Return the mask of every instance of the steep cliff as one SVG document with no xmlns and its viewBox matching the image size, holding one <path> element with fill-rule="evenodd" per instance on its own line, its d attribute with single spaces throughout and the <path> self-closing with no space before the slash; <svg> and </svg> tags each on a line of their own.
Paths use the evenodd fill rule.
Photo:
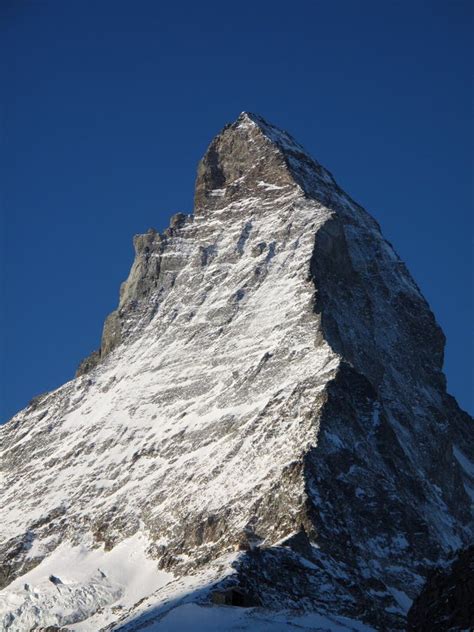
<svg viewBox="0 0 474 632">
<path fill-rule="evenodd" d="M 2 428 L 3 542 L 0 547 L 3 630 L 30 630 L 36 625 L 68 625 L 72 630 L 146 629 L 192 606 L 197 614 L 222 613 L 223 604 L 248 607 L 235 624 L 257 630 L 258 621 L 285 615 L 287 625 L 337 625 L 360 630 L 402 630 L 406 624 L 406 613 L 430 569 L 473 540 L 474 445 L 471 420 L 447 393 L 442 369 L 444 337 L 417 285 L 371 216 L 338 187 L 333 177 L 287 134 L 255 115 L 244 113 L 213 140 L 198 168 L 193 216 L 176 215 L 163 235 L 152 230 L 135 238 L 136 257 L 127 281 L 121 287 L 119 308 L 106 319 L 100 350 L 82 363 L 77 378 L 31 404 Z M 233 610 L 226 610 L 225 629 L 232 629 Z M 147 580 L 136 582 L 137 568 L 145 568 Z"/>
</svg>

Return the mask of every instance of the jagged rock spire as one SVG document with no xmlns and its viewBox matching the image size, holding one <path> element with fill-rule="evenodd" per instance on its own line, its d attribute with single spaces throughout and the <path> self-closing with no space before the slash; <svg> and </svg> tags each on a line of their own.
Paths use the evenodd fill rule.
<svg viewBox="0 0 474 632">
<path fill-rule="evenodd" d="M 199 165 L 195 188 L 195 211 L 198 215 L 205 209 L 209 212 L 214 208 L 221 207 L 252 192 L 256 194 L 261 193 L 261 187 L 274 186 L 275 190 L 296 185 L 288 170 L 281 152 L 265 133 L 260 119 L 243 112 L 234 123 L 227 126 L 214 138 Z"/>
<path fill-rule="evenodd" d="M 309 193 L 320 187 L 322 192 L 328 183 L 335 185 L 332 176 L 307 154 L 304 148 L 287 133 L 268 123 L 260 116 L 244 111 L 234 123 L 228 125 L 214 138 L 199 165 L 195 189 L 195 211 L 198 215 L 205 209 L 209 212 L 251 194 L 257 197 L 263 193 L 277 196 L 279 191 L 299 186 Z"/>
<path fill-rule="evenodd" d="M 6 484 L 0 496 L 4 540 L 0 545 L 0 580 L 6 587 L 7 623 L 28 621 L 30 627 L 71 623 L 96 612 L 114 622 L 126 572 L 113 575 L 118 553 L 128 547 L 175 576 L 128 615 L 142 617 L 126 629 L 145 629 L 150 612 L 160 617 L 181 590 L 181 579 L 189 586 L 202 570 L 209 602 L 214 592 L 268 609 L 295 608 L 361 619 L 379 630 L 406 630 L 405 613 L 429 569 L 472 540 L 474 529 L 469 495 L 474 494 L 474 446 L 471 421 L 447 393 L 442 370 L 444 337 L 418 287 L 376 224 L 290 136 L 247 112 L 214 139 L 198 170 L 195 216 L 176 215 L 167 230 L 135 237 L 136 257 L 116 310 L 105 324 L 101 352 L 89 362 L 89 373 L 34 401 L 1 430 L 0 461 Z M 76 579 L 62 592 L 42 573 L 62 560 Z M 101 576 L 83 567 L 84 550 L 100 560 Z M 252 539 L 259 551 L 241 550 L 242 537 L 251 527 Z M 137 600 L 154 591 L 154 583 L 131 592 Z M 56 612 L 68 612 L 66 619 L 54 618 Z M 80 597 L 83 610 L 73 608 Z"/>
</svg>

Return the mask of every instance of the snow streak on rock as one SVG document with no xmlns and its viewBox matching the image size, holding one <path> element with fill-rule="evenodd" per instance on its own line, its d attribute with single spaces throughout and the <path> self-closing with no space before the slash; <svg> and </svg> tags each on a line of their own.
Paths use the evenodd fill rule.
<svg viewBox="0 0 474 632">
<path fill-rule="evenodd" d="M 106 320 L 100 349 L 82 363 L 76 379 L 37 399 L 2 428 L 3 509 L 0 577 L 3 630 L 28 630 L 37 625 L 69 625 L 72 630 L 151 629 L 165 616 L 179 622 L 189 609 L 211 622 L 229 613 L 228 626 L 257 626 L 269 616 L 277 626 L 280 610 L 287 610 L 287 623 L 304 612 L 322 629 L 403 629 L 406 614 L 429 569 L 471 539 L 473 527 L 469 493 L 474 487 L 471 464 L 474 460 L 471 421 L 446 392 L 442 369 L 444 338 L 416 284 L 372 218 L 340 189 L 330 174 L 287 134 L 246 112 L 214 139 L 198 168 L 193 216 L 176 215 L 163 235 L 152 230 L 135 238 L 136 257 L 127 281 L 122 285 L 119 306 Z M 231 614 L 221 604 L 249 606 L 248 616 Z M 135 582 L 137 562 L 147 571 L 138 591 Z M 149 608 L 156 614 L 145 623 Z"/>
</svg>

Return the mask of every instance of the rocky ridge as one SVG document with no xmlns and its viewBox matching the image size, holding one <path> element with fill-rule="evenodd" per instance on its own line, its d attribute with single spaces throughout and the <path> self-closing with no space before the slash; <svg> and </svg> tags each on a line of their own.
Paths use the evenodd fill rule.
<svg viewBox="0 0 474 632">
<path fill-rule="evenodd" d="M 40 570 L 74 557 L 80 548 L 88 559 L 100 550 L 107 559 L 135 539 L 163 582 L 150 581 L 148 592 L 140 595 L 160 618 L 177 584 L 191 586 L 201 576 L 198 603 L 248 605 L 256 612 L 310 612 L 340 617 L 380 630 L 404 630 L 407 611 L 430 570 L 472 540 L 474 480 L 472 422 L 447 393 L 442 369 L 444 337 L 418 287 L 373 218 L 340 189 L 331 174 L 287 134 L 253 114 L 244 113 L 213 140 L 198 168 L 194 215 L 177 214 L 163 235 L 153 230 L 134 239 L 136 255 L 128 280 L 121 286 L 119 307 L 105 321 L 100 349 L 82 363 L 75 380 L 33 402 L 2 429 L 4 541 L 0 548 L 4 630 L 27 630 L 40 623 L 69 625 L 78 630 L 98 630 L 98 609 L 107 610 L 110 629 L 143 629 L 147 616 L 127 598 L 126 583 L 86 572 L 69 580 L 68 615 L 60 614 L 66 596 L 43 581 Z M 21 586 L 33 575 L 39 587 L 26 592 Z M 41 602 L 53 603 L 58 614 L 50 617 Z"/>
</svg>

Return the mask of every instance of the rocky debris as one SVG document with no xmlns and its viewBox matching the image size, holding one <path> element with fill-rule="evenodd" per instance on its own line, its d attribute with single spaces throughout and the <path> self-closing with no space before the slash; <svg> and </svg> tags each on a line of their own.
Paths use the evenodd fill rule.
<svg viewBox="0 0 474 632">
<path fill-rule="evenodd" d="M 474 528 L 470 497 L 474 492 L 474 448 L 472 420 L 447 393 L 442 369 L 444 337 L 424 297 L 373 218 L 341 190 L 327 170 L 312 159 L 292 137 L 253 114 L 244 113 L 213 140 L 198 168 L 193 216 L 177 214 L 163 233 L 151 230 L 134 238 L 135 258 L 128 278 L 121 288 L 118 308 L 106 319 L 100 350 L 84 361 L 76 379 L 38 399 L 1 429 L 1 462 L 6 484 L 1 494 L 4 529 L 0 563 L 6 618 L 14 616 L 6 605 L 14 598 L 23 620 L 45 621 L 41 602 L 26 599 L 23 584 L 35 585 L 30 572 L 65 546 L 95 555 L 98 551 L 111 556 L 135 536 L 147 536 L 146 552 L 169 583 L 158 589 L 144 587 L 137 606 L 120 609 L 130 631 L 141 608 L 167 603 L 173 584 L 183 593 L 196 575 L 212 568 L 213 600 L 259 604 L 264 609 L 283 609 L 347 617 L 382 630 L 405 630 L 407 612 L 430 570 L 472 542 Z M 99 573 L 77 580 L 74 590 L 87 600 L 87 617 L 102 607 L 107 625 L 116 620 L 118 588 Z M 63 588 L 48 597 L 60 612 Z M 86 616 L 68 611 L 67 617 Z"/>
<path fill-rule="evenodd" d="M 460 551 L 448 567 L 435 570 L 428 576 L 426 583 L 410 609 L 407 616 L 409 632 L 457 632 L 474 629 L 474 545 Z"/>
</svg>

